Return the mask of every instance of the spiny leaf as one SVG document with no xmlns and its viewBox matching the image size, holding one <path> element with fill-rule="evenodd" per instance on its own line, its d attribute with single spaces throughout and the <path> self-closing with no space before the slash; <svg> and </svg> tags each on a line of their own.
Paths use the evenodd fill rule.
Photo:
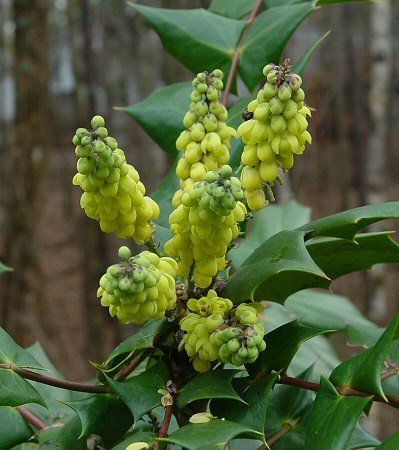
<svg viewBox="0 0 399 450">
<path fill-rule="evenodd" d="M 255 6 L 257 0 L 247 0 L 243 2 L 242 0 L 213 0 L 208 10 L 214 13 L 227 17 L 235 19 L 240 19 L 247 15 Z"/>
<path fill-rule="evenodd" d="M 34 433 L 32 429 L 23 418 L 17 409 L 9 406 L 0 406 L 0 449 L 8 449 L 18 444 L 28 440 Z"/>
<path fill-rule="evenodd" d="M 275 382 L 279 375 L 278 373 L 274 373 L 255 381 L 251 380 L 248 377 L 236 379 L 236 384 L 240 386 L 238 390 L 247 404 L 239 406 L 231 401 L 211 401 L 211 411 L 219 417 L 223 417 L 231 421 L 236 422 L 263 433 L 267 417 L 267 413 L 269 406 L 269 398 Z"/>
<path fill-rule="evenodd" d="M 313 290 L 305 290 L 292 295 L 285 301 L 285 306 L 289 312 L 293 313 L 304 324 L 312 326 L 343 331 L 351 325 L 361 329 L 365 327 L 374 326 L 372 322 L 365 318 L 352 302 L 342 296 L 332 294 Z"/>
<path fill-rule="evenodd" d="M 80 437 L 81 427 L 81 423 L 79 418 L 76 414 L 67 418 L 63 422 L 63 426 L 49 427 L 42 430 L 38 433 L 38 437 L 40 448 L 42 450 L 57 450 L 64 449 L 83 450 L 87 450 L 87 439 Z"/>
<path fill-rule="evenodd" d="M 358 231 L 374 223 L 387 219 L 395 219 L 399 218 L 399 202 L 389 202 L 380 204 L 364 206 L 335 214 L 311 222 L 302 226 L 298 229 L 306 232 L 305 239 L 310 239 L 318 236 L 331 237 L 335 237 L 344 239 L 353 240 Z"/>
<path fill-rule="evenodd" d="M 160 389 L 165 389 L 166 384 L 170 377 L 168 370 L 163 363 L 159 362 L 154 366 L 137 376 L 132 377 L 123 382 L 119 382 L 107 377 L 108 382 L 111 388 L 127 406 L 133 414 L 135 423 L 145 414 L 152 409 L 160 405 L 162 396 L 158 391 Z"/>
<path fill-rule="evenodd" d="M 309 221 L 311 209 L 293 200 L 283 205 L 271 205 L 258 212 L 254 217 L 251 222 L 246 233 L 246 238 L 238 241 L 238 247 L 234 249 L 229 253 L 229 257 L 232 261 L 234 267 L 239 267 L 251 253 L 268 239 L 279 232 L 285 230 L 292 230 Z"/>
<path fill-rule="evenodd" d="M 184 129 L 183 120 L 184 115 L 188 109 L 190 102 L 190 96 L 192 89 L 191 82 L 184 82 L 165 87 L 155 91 L 144 100 L 136 104 L 115 109 L 124 112 L 134 118 L 137 122 L 148 134 L 163 150 L 172 155 L 176 155 L 177 153 L 175 142 L 180 133 Z"/>
<path fill-rule="evenodd" d="M 122 401 L 119 400 L 115 395 L 109 394 L 100 394 L 75 402 L 64 402 L 76 412 L 81 422 L 81 437 L 96 434 L 100 436 L 107 447 L 113 444 L 129 429 L 133 422 L 133 418 L 129 410 Z"/>
<path fill-rule="evenodd" d="M 166 438 L 159 439 L 160 441 L 174 443 L 190 450 L 196 450 L 207 449 L 209 450 L 224 449 L 228 442 L 232 439 L 238 436 L 245 435 L 257 438 L 262 438 L 262 434 L 238 423 L 231 422 L 226 420 L 212 419 L 210 422 L 202 424 L 189 424 L 182 427 L 170 435 Z"/>
<path fill-rule="evenodd" d="M 337 386 L 350 386 L 357 389 L 376 394 L 384 398 L 385 396 L 382 388 L 380 376 L 384 366 L 384 362 L 389 352 L 393 340 L 399 338 L 399 312 L 387 328 L 375 345 L 352 358 L 344 362 L 335 369 L 330 377 L 331 382 Z"/>
<path fill-rule="evenodd" d="M 40 363 L 26 350 L 19 346 L 4 329 L 0 327 L 0 363 L 9 364 L 13 364 L 22 367 L 41 367 Z"/>
<path fill-rule="evenodd" d="M 302 343 L 313 337 L 332 330 L 318 328 L 308 327 L 301 324 L 297 321 L 293 321 L 281 326 L 266 334 L 264 339 L 267 345 L 266 350 L 262 351 L 257 360 L 252 364 L 248 364 L 246 367 L 250 375 L 256 378 L 269 374 L 273 371 L 278 372 L 282 371 L 285 372 Z"/>
<path fill-rule="evenodd" d="M 335 279 L 343 275 L 356 271 L 368 269 L 372 268 L 375 264 L 386 263 L 399 263 L 399 246 L 390 236 L 393 232 L 379 232 L 377 233 L 367 233 L 357 234 L 354 241 L 350 240 L 334 238 L 321 238 L 308 242 L 306 247 L 312 257 L 316 263 L 330 278 Z"/>
<path fill-rule="evenodd" d="M 246 25 L 246 21 L 236 20 L 224 17 L 203 9 L 178 10 L 148 7 L 141 5 L 129 3 L 149 24 L 157 33 L 162 41 L 164 48 L 188 68 L 194 72 L 211 71 L 217 67 L 228 74 L 235 49 L 243 30 Z"/>
<path fill-rule="evenodd" d="M 0 406 L 17 406 L 29 403 L 36 403 L 45 407 L 47 407 L 45 402 L 37 391 L 30 383 L 10 369 L 0 369 Z"/>
<path fill-rule="evenodd" d="M 263 76 L 262 70 L 265 65 L 272 62 L 279 63 L 282 52 L 289 39 L 297 28 L 303 21 L 315 8 L 315 1 L 309 1 L 296 5 L 282 6 L 269 9 L 257 16 L 252 26 L 244 39 L 241 49 L 241 56 L 239 66 L 239 72 L 241 77 L 248 89 L 253 90 L 259 82 Z"/>
<path fill-rule="evenodd" d="M 331 281 L 314 262 L 307 251 L 303 239 L 303 232 L 286 230 L 273 236 L 257 248 L 242 264 L 229 280 L 227 287 L 223 292 L 224 296 L 236 303 L 247 299 L 262 300 L 268 299 L 272 301 L 283 302 L 288 296 L 297 291 L 311 287 L 322 287 L 327 288 Z M 241 280 L 246 280 L 245 284 Z"/>
<path fill-rule="evenodd" d="M 153 348 L 156 338 L 164 332 L 168 324 L 167 318 L 164 318 L 160 320 L 148 320 L 139 331 L 128 338 L 116 347 L 111 353 L 105 364 L 109 364 L 118 356 L 130 353 L 140 349 Z"/>
<path fill-rule="evenodd" d="M 192 379 L 179 391 L 178 400 L 178 406 L 181 408 L 194 401 L 202 399 L 210 399 L 219 398 L 230 399 L 242 402 L 243 401 L 233 388 L 231 382 L 232 378 L 240 371 L 236 370 L 227 370 L 217 369 L 197 375 Z"/>
<path fill-rule="evenodd" d="M 308 63 L 313 53 L 319 46 L 327 37 L 330 33 L 330 31 L 327 31 L 324 35 L 319 38 L 312 47 L 309 48 L 301 58 L 294 66 L 293 68 L 293 72 L 302 75 L 306 66 Z"/>
<path fill-rule="evenodd" d="M 319 450 L 345 450 L 347 444 L 360 416 L 373 397 L 355 397 L 339 395 L 334 386 L 322 374 L 320 382 L 320 389 L 317 394 L 309 421 L 304 450 L 313 450 L 316 448 Z"/>
</svg>

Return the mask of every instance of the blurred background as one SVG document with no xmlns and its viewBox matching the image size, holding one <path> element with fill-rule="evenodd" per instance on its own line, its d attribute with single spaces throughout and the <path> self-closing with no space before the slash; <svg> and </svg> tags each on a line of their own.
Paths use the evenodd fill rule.
<svg viewBox="0 0 399 450">
<path fill-rule="evenodd" d="M 138 169 L 149 192 L 153 192 L 172 162 L 129 116 L 111 108 L 138 103 L 156 89 L 175 82 L 191 80 L 192 75 L 162 49 L 159 38 L 124 0 L 0 0 L 0 260 L 15 270 L 0 278 L 0 324 L 23 346 L 39 340 L 63 374 L 72 379 L 82 379 L 95 375 L 86 360 L 101 361 L 122 338 L 131 332 L 131 327 L 122 327 L 108 316 L 107 310 L 99 307 L 96 293 L 99 277 L 114 260 L 119 242 L 111 236 L 101 233 L 97 224 L 86 217 L 79 205 L 80 191 L 70 183 L 76 171 L 76 159 L 71 141 L 75 128 L 88 125 L 93 114 L 104 115 L 111 135 L 116 137 L 131 163 Z M 295 62 L 326 30 L 332 32 L 313 55 L 306 69 L 304 81 L 308 104 L 317 110 L 311 122 L 312 145 L 297 162 L 285 185 L 277 193 L 278 203 L 293 198 L 311 207 L 315 218 L 365 204 L 399 199 L 399 26 L 399 2 L 384 0 L 378 3 L 327 6 L 311 15 L 298 30 L 284 53 Z M 398 267 L 377 268 L 372 274 L 359 273 L 334 282 L 334 292 L 347 295 L 369 318 L 384 326 L 398 309 Z M 141 0 L 141 4 L 167 8 L 195 8 L 208 6 L 208 0 Z M 339 353 L 343 358 L 352 351 L 342 343 Z M 399 224 L 384 222 L 385 229 L 397 229 Z"/>
</svg>

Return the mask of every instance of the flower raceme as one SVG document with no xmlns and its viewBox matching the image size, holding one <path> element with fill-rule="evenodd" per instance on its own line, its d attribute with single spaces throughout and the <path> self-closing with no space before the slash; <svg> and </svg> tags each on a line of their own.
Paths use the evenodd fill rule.
<svg viewBox="0 0 399 450">
<path fill-rule="evenodd" d="M 264 308 L 259 304 L 247 304 L 243 303 L 234 308 L 231 300 L 219 297 L 215 291 L 210 289 L 207 294 L 199 299 L 192 298 L 187 301 L 188 313 L 180 320 L 180 327 L 184 334 L 179 346 L 179 350 L 184 350 L 191 359 L 194 369 L 200 372 L 208 371 L 211 367 L 211 362 L 217 360 L 224 363 L 229 363 L 238 366 L 255 361 L 261 351 L 265 349 L 266 345 L 263 339 L 264 329 L 258 318 L 258 312 Z"/>
<path fill-rule="evenodd" d="M 101 299 L 101 305 L 108 307 L 111 316 L 115 316 L 123 323 L 133 322 L 141 324 L 150 319 L 158 320 L 165 316 L 165 311 L 173 308 L 176 302 L 175 277 L 177 273 L 177 264 L 174 259 L 167 257 L 159 257 L 155 254 L 145 250 L 135 257 L 131 257 L 131 253 L 128 247 L 124 246 L 119 249 L 118 255 L 122 261 L 109 267 L 100 280 L 100 285 L 97 294 Z"/>
<path fill-rule="evenodd" d="M 190 110 L 184 116 L 183 123 L 186 128 L 180 135 L 176 142 L 176 148 L 183 152 L 176 169 L 176 173 L 180 180 L 181 189 L 176 192 L 173 198 L 173 205 L 177 208 L 181 203 L 181 198 L 185 190 L 189 189 L 195 182 L 204 180 L 207 171 L 216 171 L 229 162 L 230 156 L 229 152 L 231 139 L 236 133 L 235 129 L 226 125 L 228 114 L 226 109 L 220 100 L 223 84 L 223 72 L 217 69 L 210 73 L 206 72 L 197 74 L 193 81 L 193 90 L 191 96 Z"/>
<path fill-rule="evenodd" d="M 291 67 L 288 59 L 280 66 L 269 64 L 263 68 L 263 72 L 267 79 L 266 83 L 258 93 L 257 98 L 249 103 L 245 117 L 250 119 L 242 123 L 237 130 L 237 136 L 241 137 L 245 145 L 241 158 L 243 166 L 241 180 L 248 206 L 253 210 L 260 210 L 267 204 L 263 188 L 264 183 L 272 187 L 278 175 L 279 169 L 288 170 L 294 165 L 294 155 L 299 155 L 303 153 L 306 142 L 311 143 L 311 136 L 307 130 L 308 124 L 306 117 L 311 115 L 309 108 L 304 105 L 305 94 L 301 87 L 302 81 L 300 76 L 291 72 Z"/>
<path fill-rule="evenodd" d="M 243 193 L 239 179 L 231 176 L 232 170 L 230 166 L 224 165 L 219 172 L 213 171 L 207 173 L 204 181 L 198 181 L 185 191 L 181 199 L 182 203 L 172 213 L 169 219 L 171 230 L 174 235 L 164 246 L 165 251 L 172 256 L 179 257 L 179 275 L 187 278 L 190 274 L 190 270 L 193 265 L 193 278 L 198 287 L 206 288 L 211 285 L 213 277 L 226 266 L 226 252 L 231 241 L 237 237 L 239 232 L 238 224 L 244 220 L 246 212 L 244 204 L 240 201 L 243 197 Z"/>
<path fill-rule="evenodd" d="M 92 131 L 82 128 L 78 129 L 73 139 L 76 148 L 75 152 L 79 159 L 77 163 L 77 173 L 73 179 L 73 183 L 80 186 L 84 192 L 81 197 L 81 206 L 85 211 L 87 216 L 98 221 L 103 232 L 116 232 L 117 236 L 121 238 L 133 237 L 136 242 L 142 243 L 150 239 L 152 231 L 149 221 L 158 218 L 160 213 L 158 205 L 149 197 L 145 196 L 145 188 L 135 168 L 127 163 L 124 152 L 119 148 L 116 140 L 108 135 L 104 120 L 101 116 L 96 116 L 91 121 Z"/>
</svg>

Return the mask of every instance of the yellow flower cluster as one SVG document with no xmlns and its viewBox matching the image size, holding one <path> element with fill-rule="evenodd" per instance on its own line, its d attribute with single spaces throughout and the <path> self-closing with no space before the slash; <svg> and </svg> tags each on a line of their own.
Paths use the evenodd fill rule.
<svg viewBox="0 0 399 450">
<path fill-rule="evenodd" d="M 260 210 L 267 204 L 263 188 L 264 183 L 272 186 L 278 176 L 279 166 L 286 172 L 294 165 L 294 155 L 299 155 L 303 153 L 306 142 L 311 143 L 311 136 L 307 130 L 308 124 L 306 116 L 310 115 L 310 110 L 304 104 L 305 93 L 301 88 L 302 81 L 300 76 L 291 72 L 289 61 L 285 61 L 280 67 L 273 64 L 266 65 L 262 73 L 267 77 L 267 81 L 254 100 L 249 103 L 247 117 L 252 117 L 240 125 L 237 131 L 237 136 L 242 138 L 245 145 L 241 159 L 243 166 L 241 179 L 248 205 L 252 210 Z"/>
<path fill-rule="evenodd" d="M 78 129 L 73 139 L 76 148 L 75 152 L 79 159 L 77 163 L 77 173 L 73 179 L 73 184 L 80 186 L 84 192 L 81 197 L 80 205 L 89 217 L 99 221 L 102 231 L 107 233 L 114 232 L 121 238 L 133 237 L 135 241 L 141 243 L 150 239 L 152 230 L 149 221 L 158 218 L 160 213 L 158 205 L 149 197 L 145 196 L 145 188 L 135 168 L 127 163 L 124 152 L 119 148 L 116 140 L 108 135 L 104 120 L 101 116 L 96 116 L 91 120 L 92 131 L 82 128 Z"/>
</svg>

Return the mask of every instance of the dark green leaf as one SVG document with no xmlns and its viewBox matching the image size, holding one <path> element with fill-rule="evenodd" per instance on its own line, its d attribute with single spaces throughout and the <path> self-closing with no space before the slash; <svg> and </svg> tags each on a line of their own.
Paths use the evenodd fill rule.
<svg viewBox="0 0 399 450">
<path fill-rule="evenodd" d="M 21 416 L 17 409 L 7 406 L 0 406 L 0 449 L 7 449 L 28 440 L 34 433 L 30 427 Z"/>
<path fill-rule="evenodd" d="M 385 219 L 395 219 L 399 218 L 399 202 L 389 202 L 380 204 L 364 206 L 325 217 L 311 222 L 300 227 L 299 230 L 306 231 L 306 240 L 317 236 L 334 237 L 351 240 L 353 240 L 356 234 L 362 229 L 367 226 Z"/>
<path fill-rule="evenodd" d="M 251 375 L 258 378 L 262 375 L 270 374 L 272 370 L 278 372 L 282 371 L 285 372 L 302 343 L 315 336 L 330 331 L 325 329 L 308 327 L 301 324 L 295 321 L 285 324 L 265 335 L 265 341 L 267 345 L 266 350 L 262 351 L 257 360 L 252 364 L 247 365 L 246 368 Z"/>
<path fill-rule="evenodd" d="M 303 450 L 305 445 L 305 441 L 307 428 L 310 414 L 310 409 L 308 409 L 300 416 L 291 421 L 287 421 L 282 431 L 283 433 L 286 429 L 290 430 L 281 436 L 273 445 L 273 450 Z M 273 435 L 267 438 L 273 438 Z"/>
<path fill-rule="evenodd" d="M 17 406 L 29 403 L 38 403 L 46 408 L 46 404 L 39 394 L 30 383 L 10 369 L 0 369 L 0 406 Z"/>
<path fill-rule="evenodd" d="M 195 73 L 206 70 L 210 72 L 217 67 L 227 74 L 230 68 L 235 48 L 245 27 L 247 22 L 223 17 L 203 9 L 177 10 L 161 8 L 154 8 L 128 3 L 138 11 L 161 38 L 164 48 L 183 64 Z"/>
<path fill-rule="evenodd" d="M 357 397 L 343 396 L 339 395 L 334 386 L 323 376 L 321 376 L 320 385 L 320 389 L 317 394 L 313 407 L 306 436 L 305 446 L 305 450 L 313 450 L 316 448 L 319 450 L 344 450 L 347 444 L 360 416 L 373 397 Z"/>
<path fill-rule="evenodd" d="M 327 31 L 324 35 L 319 38 L 312 47 L 311 46 L 296 64 L 295 64 L 293 68 L 293 72 L 302 75 L 307 64 L 309 60 L 313 53 L 330 33 L 330 31 Z"/>
<path fill-rule="evenodd" d="M 155 91 L 143 101 L 134 105 L 118 108 L 117 109 L 126 113 L 135 119 L 138 123 L 148 134 L 163 150 L 172 155 L 176 155 L 177 153 L 175 142 L 179 135 L 184 129 L 183 120 L 184 115 L 189 108 L 192 87 L 191 82 L 184 82 L 165 87 Z"/>
<path fill-rule="evenodd" d="M 127 435 L 129 436 L 121 442 L 115 446 L 110 450 L 126 450 L 127 446 L 133 443 L 140 442 L 145 442 L 149 444 L 153 442 L 155 437 L 155 433 L 140 431 L 138 432 Z"/>
<path fill-rule="evenodd" d="M 14 271 L 13 270 L 13 269 L 9 267 L 8 267 L 5 265 L 0 261 L 0 275 L 6 272 Z"/>
<path fill-rule="evenodd" d="M 399 448 L 399 432 L 396 432 L 396 433 L 392 435 L 380 445 L 378 446 L 376 450 L 393 450 Z"/>
<path fill-rule="evenodd" d="M 6 333 L 4 329 L 0 327 L 0 363 L 9 364 L 13 364 L 22 367 L 40 367 L 39 362 L 26 350 L 21 347 Z"/>
<path fill-rule="evenodd" d="M 160 208 L 161 212 L 160 218 L 154 222 L 164 228 L 169 230 L 169 216 L 174 209 L 172 203 L 172 199 L 173 195 L 180 187 L 179 183 L 179 179 L 176 174 L 176 168 L 177 162 L 179 158 L 177 158 L 175 162 L 155 192 L 151 196 L 152 199 L 157 202 Z"/>
<path fill-rule="evenodd" d="M 282 205 L 271 205 L 256 213 L 249 226 L 246 233 L 246 240 L 239 240 L 239 246 L 229 253 L 229 257 L 232 261 L 235 268 L 239 267 L 251 253 L 268 239 L 279 232 L 285 230 L 292 230 L 306 223 L 310 220 L 310 208 L 304 206 L 294 200 Z"/>
<path fill-rule="evenodd" d="M 296 354 L 291 363 L 288 370 L 289 374 L 296 376 L 305 370 L 309 365 L 313 364 L 320 374 L 321 370 L 328 376 L 341 362 L 336 353 L 333 346 L 327 338 L 323 336 L 316 336 L 313 338 L 303 343 Z M 317 377 L 314 381 L 318 381 Z"/>
<path fill-rule="evenodd" d="M 61 402 L 73 401 L 72 391 L 70 391 L 41 383 L 28 380 L 29 382 L 37 391 L 47 404 L 48 409 L 45 409 L 39 406 L 33 405 L 29 405 L 29 409 L 37 415 L 44 421 L 48 421 L 50 417 L 56 417 L 71 413 L 71 409 Z M 40 344 L 36 343 L 27 349 L 37 360 L 44 367 L 50 370 L 50 376 L 59 379 L 65 379 L 48 358 Z M 85 396 L 89 395 L 85 393 L 76 393 L 75 391 L 74 395 Z"/>
<path fill-rule="evenodd" d="M 210 399 L 219 398 L 230 399 L 243 402 L 242 400 L 233 388 L 231 384 L 231 380 L 240 370 L 229 370 L 217 369 L 197 375 L 192 379 L 179 391 L 178 400 L 178 404 L 179 408 L 183 408 L 188 404 L 194 401 L 202 399 Z"/>
<path fill-rule="evenodd" d="M 148 320 L 139 331 L 128 338 L 116 347 L 111 353 L 106 362 L 106 364 L 110 364 L 112 360 L 121 355 L 128 354 L 138 350 L 153 348 L 156 340 L 165 330 L 167 328 L 168 322 L 166 318 L 159 320 Z"/>
<path fill-rule="evenodd" d="M 39 448 L 39 444 L 35 443 L 30 443 L 26 442 L 24 443 L 23 443 L 11 448 L 10 450 L 38 450 Z"/>
<path fill-rule="evenodd" d="M 242 0 L 213 0 L 208 10 L 214 13 L 227 17 L 235 19 L 240 19 L 247 15 L 255 6 L 257 0 L 247 0 L 243 2 Z"/>
<path fill-rule="evenodd" d="M 228 110 L 229 116 L 227 122 L 228 125 L 236 129 L 243 122 L 242 114 L 249 102 L 255 98 L 254 94 L 250 96 L 239 98 L 235 104 Z M 231 143 L 230 154 L 230 158 L 229 165 L 234 169 L 232 170 L 237 170 L 240 165 L 241 161 L 241 156 L 243 149 L 244 145 L 241 139 L 237 139 L 233 137 Z"/>
<path fill-rule="evenodd" d="M 265 428 L 266 416 L 269 406 L 269 400 L 270 394 L 275 382 L 280 374 L 276 373 L 262 378 L 258 380 L 254 381 L 246 377 L 237 379 L 237 383 L 242 387 L 238 390 L 247 404 L 245 405 L 238 405 L 230 401 L 211 401 L 211 411 L 219 417 L 223 417 L 230 421 L 239 423 L 259 432 L 263 433 Z"/>
<path fill-rule="evenodd" d="M 313 402 L 314 394 L 306 389 L 299 389 L 295 386 L 285 385 L 276 385 L 271 393 L 269 403 L 269 411 L 266 424 L 266 435 L 269 437 L 276 433 L 288 423 L 294 424 L 301 415 L 308 410 Z M 314 367 L 313 365 L 297 376 L 299 378 L 305 380 L 313 379 Z"/>
<path fill-rule="evenodd" d="M 108 382 L 111 388 L 128 407 L 133 414 L 135 423 L 145 414 L 152 409 L 160 405 L 161 403 L 162 394 L 158 393 L 158 389 L 165 389 L 166 384 L 170 377 L 170 375 L 163 363 L 160 362 L 139 375 L 129 378 L 123 382 L 118 382 L 108 377 Z"/>
<path fill-rule="evenodd" d="M 318 5 L 329 4 L 347 3 L 356 2 L 372 2 L 376 0 L 318 0 L 317 3 Z"/>
<path fill-rule="evenodd" d="M 375 344 L 381 336 L 386 329 L 382 327 L 378 327 L 373 324 L 369 326 L 358 327 L 354 326 L 349 326 L 347 330 L 349 343 L 353 345 L 365 346 L 369 347 Z"/>
<path fill-rule="evenodd" d="M 38 437 L 40 446 L 40 450 L 62 450 L 66 449 L 81 450 L 87 450 L 87 445 L 86 438 L 80 437 L 81 427 L 80 419 L 75 415 L 69 417 L 64 421 L 64 425 L 61 427 L 47 428 L 39 432 Z"/>
<path fill-rule="evenodd" d="M 133 422 L 133 418 L 129 410 L 122 401 L 111 394 L 98 394 L 82 400 L 74 402 L 65 403 L 76 412 L 81 422 L 81 436 L 88 436 L 91 434 L 98 434 L 102 439 L 106 447 L 110 446 L 116 442 L 129 429 Z"/>
<path fill-rule="evenodd" d="M 380 232 L 378 233 L 371 233 L 357 234 L 354 241 L 350 240 L 334 238 L 320 238 L 308 242 L 306 246 L 310 254 L 316 263 L 330 278 L 335 279 L 345 274 L 353 272 L 372 268 L 375 264 L 384 263 L 399 263 L 399 246 L 390 236 L 393 232 Z"/>
<path fill-rule="evenodd" d="M 350 359 L 344 362 L 335 369 L 330 377 L 331 382 L 337 386 L 348 386 L 384 397 L 385 396 L 381 385 L 381 380 L 380 376 L 384 366 L 384 362 L 387 357 L 393 340 L 397 339 L 399 335 L 399 312 L 374 346 L 370 348 Z"/>
<path fill-rule="evenodd" d="M 297 28 L 303 21 L 315 8 L 315 1 L 309 1 L 302 4 L 277 7 L 266 10 L 257 17 L 245 38 L 241 48 L 241 56 L 239 66 L 239 72 L 242 79 L 249 89 L 252 91 L 263 77 L 262 70 L 265 65 L 272 62 L 278 63 L 284 48 L 289 39 Z"/>
<path fill-rule="evenodd" d="M 189 450 L 209 450 L 224 449 L 228 442 L 232 439 L 238 436 L 251 436 L 255 438 L 262 439 L 262 434 L 238 423 L 231 422 L 226 420 L 212 419 L 210 422 L 202 424 L 189 424 L 182 427 L 170 435 L 166 438 L 160 439 L 160 441 L 175 443 Z"/>
<path fill-rule="evenodd" d="M 227 287 L 222 294 L 236 303 L 247 299 L 262 300 L 267 299 L 272 301 L 283 302 L 288 296 L 297 291 L 311 287 L 322 287 L 327 288 L 331 281 L 314 262 L 307 251 L 303 239 L 303 232 L 286 230 L 274 235 L 255 250 L 238 269 L 229 280 Z M 246 280 L 245 284 L 241 280 Z"/>
<path fill-rule="evenodd" d="M 286 308 L 305 324 L 312 326 L 343 331 L 350 325 L 360 328 L 373 326 L 373 323 L 366 319 L 354 305 L 354 304 L 344 297 L 325 292 L 310 290 L 298 292 L 289 297 L 285 303 Z"/>
<path fill-rule="evenodd" d="M 269 8 L 277 7 L 283 5 L 291 5 L 301 3 L 302 3 L 306 0 L 265 0 L 264 2 L 266 7 Z M 318 5 L 340 3 L 362 2 L 371 2 L 375 0 L 317 0 L 316 4 Z"/>
</svg>

